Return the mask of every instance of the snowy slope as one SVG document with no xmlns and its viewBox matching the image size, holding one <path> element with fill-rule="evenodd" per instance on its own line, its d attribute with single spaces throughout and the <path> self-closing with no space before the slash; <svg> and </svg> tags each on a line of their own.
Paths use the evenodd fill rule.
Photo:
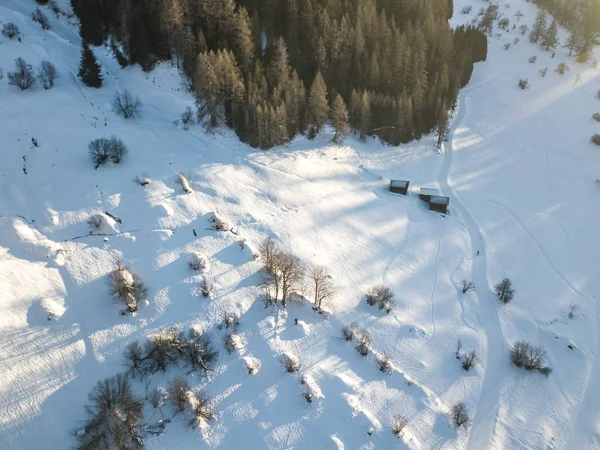
<svg viewBox="0 0 600 450">
<path fill-rule="evenodd" d="M 443 155 L 436 154 L 433 136 L 400 148 L 348 140 L 346 147 L 331 146 L 328 134 L 310 142 L 300 137 L 287 148 L 261 152 L 243 145 L 226 129 L 212 136 L 196 126 L 185 132 L 172 123 L 192 100 L 175 69 L 165 64 L 148 75 L 133 67 L 121 70 L 104 47 L 94 50 L 106 73 L 101 90 L 85 88 L 76 77 L 80 43 L 75 25 L 51 16 L 52 29 L 44 32 L 29 20 L 34 1 L 4 0 L 0 5 L 0 21 L 17 23 L 23 32 L 22 43 L 0 38 L 0 65 L 6 73 L 19 55 L 35 66 L 44 58 L 53 60 L 61 74 L 54 89 L 46 92 L 39 85 L 23 93 L 0 81 L 0 303 L 0 448 L 68 448 L 75 442 L 69 432 L 78 426 L 89 391 L 98 380 L 122 371 L 122 353 L 127 344 L 172 325 L 210 330 L 221 351 L 218 369 L 211 378 L 187 377 L 214 397 L 217 421 L 204 430 L 191 430 L 176 418 L 162 436 L 147 438 L 147 449 L 196 448 L 200 445 L 225 448 L 582 448 L 598 446 L 599 406 L 593 382 L 599 374 L 598 341 L 596 257 L 598 238 L 593 232 L 600 216 L 593 208 L 599 153 L 587 140 L 594 131 L 596 73 L 570 62 L 573 70 L 561 78 L 551 68 L 568 58 L 561 49 L 554 60 L 525 40 L 505 51 L 502 44 L 515 38 L 512 31 L 491 40 L 488 61 L 477 65 L 471 82 L 462 92 L 450 139 Z M 252 249 L 267 235 L 308 263 L 327 264 L 339 289 L 328 320 L 314 313 L 308 305 L 291 304 L 287 311 L 264 308 Z M 123 258 L 150 286 L 149 302 L 134 316 L 121 316 L 108 295 L 105 277 Z M 519 372 L 507 360 L 511 342 L 524 338 L 544 347 L 555 372 L 548 378 Z M 389 376 L 378 372 L 373 354 L 363 358 L 339 337 L 341 327 L 353 321 L 372 332 L 375 354 L 390 353 L 395 370 Z M 123 165 L 94 169 L 86 153 L 89 140 L 114 134 L 123 139 L 131 151 Z M 125 120 L 112 114 L 109 102 L 116 88 L 127 88 L 144 99 L 144 108 L 140 119 Z M 188 256 L 196 250 L 208 255 L 216 288 L 212 300 L 199 295 L 199 276 L 187 269 Z M 304 401 L 298 376 L 286 375 L 278 359 L 286 351 L 299 355 L 303 372 L 320 393 L 310 406 Z M 388 284 L 396 293 L 397 309 L 388 315 L 365 306 L 363 292 L 376 283 Z M 240 314 L 242 349 L 229 356 L 221 345 L 225 334 L 216 328 L 225 310 Z M 449 216 L 427 211 L 416 193 L 420 187 L 437 187 L 452 198 Z M 488 286 L 509 275 L 518 291 L 514 303 L 500 307 Z M 465 401 L 474 418 L 470 430 L 450 428 L 447 415 L 452 404 Z M 454 355 L 457 338 L 480 355 L 481 363 L 474 371 L 464 373 Z M 89 236 L 89 216 L 106 211 L 123 220 L 100 236 Z M 213 211 L 227 217 L 237 234 L 209 231 L 207 219 Z M 401 441 L 391 434 L 392 415 L 403 414 L 411 421 Z M 387 192 L 391 178 L 412 181 L 408 198 Z M 505 14 L 521 9 L 530 24 L 536 12 L 532 5 L 515 0 Z M 254 377 L 247 374 L 244 358 L 259 358 L 262 368 Z M 185 195 L 175 180 L 180 171 L 190 179 L 193 192 Z M 183 369 L 152 378 L 151 387 L 162 386 Z M 473 278 L 478 290 L 463 296 L 458 283 Z M 517 78 L 527 76 L 533 85 L 527 92 L 516 89 Z M 131 180 L 146 175 L 152 182 L 144 189 Z M 458 1 L 454 22 L 461 23 L 475 16 L 461 16 Z M 570 304 L 578 304 L 577 319 L 567 319 Z M 547 78 L 537 80 L 538 69 L 549 65 Z M 575 73 L 582 72 L 582 83 L 574 85 Z M 250 244 L 243 251 L 237 243 L 242 238 Z M 472 2 L 475 10 L 488 3 Z M 537 64 L 526 62 L 537 53 Z"/>
</svg>

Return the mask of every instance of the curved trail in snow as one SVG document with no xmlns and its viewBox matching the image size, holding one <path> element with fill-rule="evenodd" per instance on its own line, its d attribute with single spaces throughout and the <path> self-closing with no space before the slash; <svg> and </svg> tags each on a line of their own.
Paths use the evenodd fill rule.
<svg viewBox="0 0 600 450">
<path fill-rule="evenodd" d="M 499 406 L 500 392 L 502 384 L 501 367 L 506 360 L 506 348 L 497 314 L 497 300 L 488 285 L 487 274 L 487 258 L 485 244 L 481 231 L 477 223 L 469 211 L 463 204 L 452 188 L 449 181 L 449 173 L 452 162 L 454 147 L 453 141 L 456 130 L 460 125 L 465 115 L 466 97 L 469 92 L 494 81 L 499 77 L 496 77 L 471 87 L 465 88 L 460 92 L 459 99 L 458 114 L 451 127 L 447 141 L 444 145 L 444 160 L 438 178 L 442 192 L 451 199 L 451 204 L 459 212 L 467 227 L 471 242 L 472 252 L 472 259 L 471 276 L 476 288 L 480 312 L 480 318 L 486 337 L 485 372 L 477 406 L 473 416 L 473 421 L 466 448 L 471 449 L 485 448 L 492 445 Z M 475 254 L 480 250 L 480 256 Z"/>
</svg>

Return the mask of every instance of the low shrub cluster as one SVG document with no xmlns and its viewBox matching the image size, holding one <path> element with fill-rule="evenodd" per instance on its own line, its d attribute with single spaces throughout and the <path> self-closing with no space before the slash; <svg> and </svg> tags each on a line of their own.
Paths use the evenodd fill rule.
<svg viewBox="0 0 600 450">
<path fill-rule="evenodd" d="M 366 301 L 368 305 L 373 306 L 378 306 L 379 310 L 385 310 L 388 314 L 393 310 L 395 306 L 394 297 L 393 293 L 389 287 L 381 286 L 373 286 L 365 296 Z"/>
</svg>

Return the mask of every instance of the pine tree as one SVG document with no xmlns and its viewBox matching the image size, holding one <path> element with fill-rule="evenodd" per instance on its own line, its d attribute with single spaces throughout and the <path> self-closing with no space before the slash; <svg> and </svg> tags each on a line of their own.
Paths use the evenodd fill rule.
<svg viewBox="0 0 600 450">
<path fill-rule="evenodd" d="M 330 118 L 331 124 L 335 129 L 335 133 L 332 141 L 337 144 L 342 144 L 345 137 L 349 134 L 348 129 L 348 124 L 349 116 L 347 108 L 341 95 L 339 93 L 335 98 L 330 112 L 331 116 Z"/>
<path fill-rule="evenodd" d="M 438 151 L 440 151 L 444 142 L 445 142 L 447 138 L 449 133 L 449 129 L 448 112 L 444 104 L 439 111 L 438 118 L 438 126 L 437 147 Z"/>
<path fill-rule="evenodd" d="M 101 72 L 101 67 L 97 61 L 93 52 L 87 43 L 83 40 L 82 45 L 80 68 L 78 74 L 84 84 L 90 87 L 101 88 L 103 79 Z"/>
<path fill-rule="evenodd" d="M 572 56 L 573 51 L 577 51 L 581 46 L 582 41 L 581 34 L 581 33 L 578 27 L 575 27 L 572 31 L 566 43 L 565 47 L 569 49 L 569 56 Z"/>
<path fill-rule="evenodd" d="M 547 24 L 546 12 L 542 9 L 540 9 L 536 17 L 534 25 L 532 27 L 529 38 L 532 43 L 538 43 L 539 40 L 542 39 L 546 32 Z"/>
<path fill-rule="evenodd" d="M 308 117 L 308 123 L 310 128 L 309 133 L 309 138 L 314 138 L 320 131 L 328 117 L 329 113 L 329 109 L 327 99 L 327 91 L 325 83 L 320 72 L 319 71 L 316 75 L 311 88 L 308 100 L 308 109 L 307 113 Z"/>
<path fill-rule="evenodd" d="M 542 38 L 541 42 L 541 46 L 545 48 L 545 50 L 553 49 L 557 46 L 558 42 L 558 25 L 556 19 L 553 19 L 550 26 L 545 32 Z"/>
</svg>

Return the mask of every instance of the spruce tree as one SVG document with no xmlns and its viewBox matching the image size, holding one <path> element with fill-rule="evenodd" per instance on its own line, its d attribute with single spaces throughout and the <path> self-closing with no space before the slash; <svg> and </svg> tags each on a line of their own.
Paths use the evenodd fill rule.
<svg viewBox="0 0 600 450">
<path fill-rule="evenodd" d="M 438 128 L 437 143 L 437 147 L 438 151 L 441 150 L 443 144 L 446 140 L 448 136 L 449 132 L 449 127 L 448 112 L 446 109 L 445 105 L 443 105 L 440 110 L 438 117 Z"/>
<path fill-rule="evenodd" d="M 565 47 L 569 49 L 569 56 L 572 56 L 573 51 L 577 51 L 581 46 L 582 39 L 580 30 L 576 26 L 572 31 L 565 45 Z"/>
<path fill-rule="evenodd" d="M 544 10 L 540 9 L 536 17 L 534 25 L 532 27 L 529 38 L 532 43 L 538 43 L 539 40 L 542 39 L 546 32 L 547 23 L 546 14 Z"/>
<path fill-rule="evenodd" d="M 101 66 L 99 65 L 93 52 L 87 43 L 83 40 L 82 45 L 80 68 L 78 74 L 84 84 L 90 87 L 101 88 L 103 79 L 101 72 Z"/>
<path fill-rule="evenodd" d="M 331 125 L 335 128 L 335 133 L 332 141 L 337 144 L 342 144 L 345 138 L 348 134 L 348 124 L 349 116 L 347 108 L 341 95 L 339 93 L 334 100 L 331 109 Z"/>
<path fill-rule="evenodd" d="M 558 25 L 556 19 L 553 19 L 552 23 L 545 32 L 542 38 L 541 44 L 547 51 L 551 48 L 555 48 L 558 43 L 558 31 L 557 27 Z"/>
<path fill-rule="evenodd" d="M 309 131 L 309 138 L 312 139 L 318 134 L 319 134 L 329 114 L 329 109 L 327 99 L 327 91 L 325 83 L 320 72 L 317 72 L 311 88 L 308 100 L 308 123 L 310 128 Z"/>
</svg>

